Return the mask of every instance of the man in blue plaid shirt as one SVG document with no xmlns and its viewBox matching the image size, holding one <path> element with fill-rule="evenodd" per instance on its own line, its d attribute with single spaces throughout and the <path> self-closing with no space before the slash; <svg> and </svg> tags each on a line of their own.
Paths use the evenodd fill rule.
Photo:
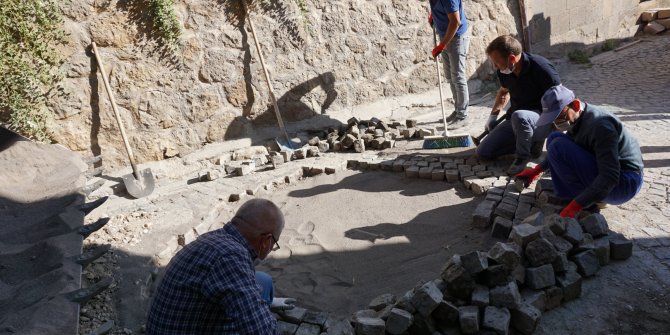
<svg viewBox="0 0 670 335">
<path fill-rule="evenodd" d="M 277 324 L 269 309 L 280 310 L 292 308 L 293 299 L 273 298 L 272 281 L 269 275 L 254 271 L 254 260 L 265 259 L 270 252 L 279 248 L 277 241 L 284 227 L 284 217 L 278 207 L 270 201 L 262 199 L 253 199 L 242 205 L 231 221 L 222 228 L 202 235 L 195 241 L 184 247 L 169 263 L 164 278 L 159 286 L 151 306 L 146 327 L 146 334 L 165 335 L 225 334 L 278 334 Z"/>
</svg>

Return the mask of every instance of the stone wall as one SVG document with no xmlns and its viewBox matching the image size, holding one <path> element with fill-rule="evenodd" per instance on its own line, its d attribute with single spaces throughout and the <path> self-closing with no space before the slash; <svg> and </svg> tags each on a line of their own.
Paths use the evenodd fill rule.
<svg viewBox="0 0 670 335">
<path fill-rule="evenodd" d="M 243 137 L 263 124 L 274 126 L 276 122 L 249 26 L 235 14 L 236 1 L 228 0 L 176 0 L 177 15 L 184 28 L 179 50 L 175 56 L 161 49 L 153 42 L 147 10 L 148 0 L 65 0 L 62 5 L 72 42 L 60 51 L 65 55 L 63 87 L 67 95 L 50 103 L 57 118 L 53 126 L 57 141 L 86 156 L 102 154 L 105 168 L 125 167 L 125 153 L 95 59 L 88 50 L 91 42 L 96 41 L 108 72 L 119 109 L 140 163 L 188 153 L 207 143 Z M 434 65 L 429 56 L 433 43 L 432 33 L 427 23 L 427 2 L 401 0 L 349 1 L 307 0 L 307 10 L 302 13 L 293 1 L 269 2 L 258 7 L 252 15 L 282 113 L 286 121 L 302 120 L 389 97 L 423 92 L 435 88 Z M 489 41 L 501 34 L 517 33 L 517 1 L 493 0 L 474 0 L 465 2 L 473 38 L 466 68 L 472 79 L 488 79 L 493 71 L 486 61 L 484 50 Z"/>
<path fill-rule="evenodd" d="M 532 0 L 526 0 L 527 12 L 531 33 L 532 51 L 555 56 L 563 55 L 572 50 L 579 49 L 610 39 L 627 38 L 633 36 L 638 30 L 638 19 L 643 11 L 652 8 L 670 6 L 670 0 L 653 0 L 641 2 L 640 0 L 554 0 L 550 1 Z"/>
</svg>

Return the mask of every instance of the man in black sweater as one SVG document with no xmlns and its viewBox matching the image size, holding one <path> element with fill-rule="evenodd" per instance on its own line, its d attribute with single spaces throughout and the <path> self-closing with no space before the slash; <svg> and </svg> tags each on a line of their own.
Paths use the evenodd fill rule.
<svg viewBox="0 0 670 335">
<path fill-rule="evenodd" d="M 639 192 L 643 183 L 643 160 L 638 142 L 627 130 L 616 116 L 602 108 L 587 104 L 575 98 L 574 92 L 559 84 L 549 89 L 542 98 L 543 112 L 537 123 L 536 137 L 554 130 L 547 138 L 547 159 L 532 169 L 527 169 L 518 174 L 516 178 L 525 178 L 530 183 L 546 170 L 550 170 L 556 196 L 572 200 L 559 214 L 563 217 L 574 217 L 581 210 L 602 203 L 618 205 L 627 202 Z"/>
</svg>

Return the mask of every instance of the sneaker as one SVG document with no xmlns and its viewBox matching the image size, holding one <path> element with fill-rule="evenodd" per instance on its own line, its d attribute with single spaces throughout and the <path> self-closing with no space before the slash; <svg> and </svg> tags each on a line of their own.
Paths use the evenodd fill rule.
<svg viewBox="0 0 670 335">
<path fill-rule="evenodd" d="M 456 111 L 453 111 L 450 115 L 446 117 L 446 121 L 447 123 L 451 123 L 457 118 L 458 114 Z M 442 120 L 439 121 L 442 122 Z"/>
<path fill-rule="evenodd" d="M 543 151 L 544 143 L 545 145 L 545 140 L 541 140 L 543 141 L 538 141 L 533 143 L 531 147 L 531 157 L 534 159 L 536 159 L 540 157 Z"/>
<path fill-rule="evenodd" d="M 470 125 L 470 118 L 466 117 L 459 117 L 449 124 L 448 125 L 448 130 L 453 130 L 465 127 Z"/>
<path fill-rule="evenodd" d="M 521 172 L 525 169 L 527 164 L 530 160 L 528 159 L 515 158 L 514 160 L 508 169 L 507 172 L 508 175 L 513 176 Z"/>
</svg>

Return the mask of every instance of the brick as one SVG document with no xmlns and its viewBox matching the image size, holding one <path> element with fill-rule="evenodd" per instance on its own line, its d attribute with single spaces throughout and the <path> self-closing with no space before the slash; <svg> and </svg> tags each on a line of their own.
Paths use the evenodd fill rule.
<svg viewBox="0 0 670 335">
<path fill-rule="evenodd" d="M 521 261 L 521 249 L 518 244 L 512 243 L 504 243 L 498 242 L 488 251 L 488 257 L 496 263 L 501 265 L 505 267 L 510 271 L 514 269 Z"/>
<path fill-rule="evenodd" d="M 416 161 L 406 160 L 405 161 L 402 165 L 404 171 L 405 170 L 410 167 L 416 165 Z"/>
<path fill-rule="evenodd" d="M 585 232 L 591 234 L 595 238 L 607 235 L 609 231 L 608 225 L 606 220 L 604 216 L 599 213 L 594 213 L 580 220 L 580 224 Z"/>
<path fill-rule="evenodd" d="M 345 320 L 329 320 L 327 327 L 327 332 L 321 334 L 332 335 L 354 335 L 354 329 L 351 324 L 350 320 L 343 319 Z"/>
<path fill-rule="evenodd" d="M 568 301 L 576 299 L 580 297 L 581 295 L 582 277 L 575 271 L 570 270 L 564 274 L 557 276 L 557 286 L 562 289 L 563 297 L 563 301 Z"/>
<path fill-rule="evenodd" d="M 479 330 L 480 319 L 479 316 L 479 308 L 476 306 L 465 306 L 459 308 L 459 320 L 461 331 L 465 334 L 476 334 Z"/>
<path fill-rule="evenodd" d="M 474 279 L 461 264 L 460 257 L 454 255 L 447 264 L 441 274 L 441 277 L 446 284 L 449 291 L 455 296 L 459 298 L 465 299 L 469 298 L 475 286 Z"/>
<path fill-rule="evenodd" d="M 404 170 L 404 168 L 405 160 L 401 159 L 396 159 L 393 163 L 392 167 L 394 172 L 403 172 Z"/>
<path fill-rule="evenodd" d="M 486 178 L 484 179 L 476 180 L 472 182 L 471 187 L 471 189 L 475 194 L 480 195 L 487 193 L 488 189 L 492 187 L 493 181 L 491 178 Z"/>
<path fill-rule="evenodd" d="M 492 330 L 497 334 L 505 335 L 509 334 L 509 329 L 511 317 L 510 311 L 506 308 L 498 308 L 491 306 L 485 308 L 483 323 L 482 325 L 484 329 Z"/>
<path fill-rule="evenodd" d="M 551 310 L 556 308 L 560 306 L 563 299 L 563 289 L 556 286 L 552 286 L 544 291 L 546 299 L 545 302 L 545 310 Z"/>
<path fill-rule="evenodd" d="M 410 302 L 415 308 L 418 313 L 425 317 L 429 316 L 433 311 L 440 303 L 443 299 L 443 294 L 437 287 L 434 282 L 430 281 L 417 288 Z"/>
<path fill-rule="evenodd" d="M 507 284 L 490 289 L 490 304 L 495 307 L 516 308 L 521 302 L 521 297 L 516 282 L 508 282 Z"/>
<path fill-rule="evenodd" d="M 545 236 L 547 237 L 543 237 L 548 240 L 554 247 L 557 251 L 557 252 L 561 253 L 570 254 L 574 248 L 572 244 L 565 239 L 559 236 Z"/>
<path fill-rule="evenodd" d="M 573 252 L 574 253 L 579 253 L 584 251 L 593 250 L 595 249 L 595 245 L 593 237 L 589 234 L 584 232 L 583 237 L 583 238 Z"/>
<path fill-rule="evenodd" d="M 417 166 L 411 166 L 405 170 L 405 174 L 407 178 L 419 178 L 420 174 L 420 168 Z"/>
<path fill-rule="evenodd" d="M 358 319 L 356 325 L 356 335 L 385 335 L 385 330 L 386 324 L 383 319 L 377 318 L 364 317 Z"/>
<path fill-rule="evenodd" d="M 513 223 L 512 221 L 504 218 L 500 216 L 496 216 L 493 222 L 493 226 L 491 231 L 491 235 L 493 238 L 504 239 L 504 240 L 508 239 L 510 233 L 512 229 Z"/>
<path fill-rule="evenodd" d="M 445 177 L 445 170 L 443 169 L 434 169 L 432 172 L 432 180 L 435 181 L 444 181 Z"/>
<path fill-rule="evenodd" d="M 590 277 L 594 275 L 600 268 L 600 263 L 595 251 L 593 250 L 587 250 L 579 253 L 573 256 L 573 261 L 578 265 L 578 271 L 582 277 Z"/>
<path fill-rule="evenodd" d="M 583 232 L 581 227 L 577 221 L 573 219 L 568 218 L 565 222 L 566 231 L 563 235 L 563 238 L 574 245 L 578 244 L 582 241 L 583 237 Z"/>
<path fill-rule="evenodd" d="M 564 273 L 569 270 L 569 262 L 565 253 L 560 253 L 559 251 L 557 258 L 552 262 L 552 266 L 554 270 L 554 273 L 559 274 Z"/>
<path fill-rule="evenodd" d="M 508 184 L 508 180 L 504 179 L 500 179 L 494 183 L 494 187 L 503 188 Z M 503 191 L 504 193 L 504 188 Z"/>
<path fill-rule="evenodd" d="M 452 162 L 450 163 L 445 163 L 443 164 L 443 168 L 447 169 L 451 169 L 458 170 L 458 165 Z"/>
<path fill-rule="evenodd" d="M 545 291 L 539 291 L 526 289 L 521 292 L 522 300 L 522 305 L 526 304 L 530 305 L 534 307 L 540 311 L 544 311 L 546 304 L 546 295 Z"/>
<path fill-rule="evenodd" d="M 529 288 L 537 290 L 543 289 L 555 285 L 555 276 L 553 268 L 551 264 L 547 264 L 538 267 L 526 268 L 526 278 L 525 283 Z"/>
<path fill-rule="evenodd" d="M 419 171 L 419 177 L 422 179 L 432 179 L 432 170 L 434 170 L 430 167 L 421 167 Z"/>
<path fill-rule="evenodd" d="M 471 298 L 470 300 L 472 305 L 477 306 L 483 308 L 489 305 L 490 300 L 489 299 L 489 288 L 486 286 L 481 285 L 477 285 L 472 293 Z"/>
<path fill-rule="evenodd" d="M 534 306 L 529 304 L 521 304 L 518 308 L 511 310 L 511 324 L 514 329 L 518 330 L 521 334 L 528 335 L 533 334 L 537 326 L 537 324 L 542 314 L 540 310 Z"/>
<path fill-rule="evenodd" d="M 536 267 L 547 264 L 551 264 L 554 260 L 557 257 L 558 253 L 551 243 L 547 240 L 543 238 L 540 238 L 535 240 L 528 243 L 525 249 L 525 256 L 528 261 L 532 266 Z"/>
<path fill-rule="evenodd" d="M 491 224 L 491 220 L 492 220 L 495 203 L 490 201 L 483 201 L 476 207 L 472 214 L 473 220 L 473 226 L 476 228 L 483 229 L 487 228 Z"/>
<path fill-rule="evenodd" d="M 393 308 L 391 311 L 389 316 L 386 321 L 385 331 L 389 334 L 395 335 L 399 335 L 405 333 L 409 328 L 413 322 L 413 318 L 412 314 L 404 310 L 396 308 Z"/>
<path fill-rule="evenodd" d="M 460 256 L 462 266 L 472 275 L 480 273 L 488 268 L 488 262 L 486 254 L 477 251 L 466 254 Z"/>
<path fill-rule="evenodd" d="M 298 329 L 298 325 L 282 321 L 277 321 L 278 330 L 280 335 L 294 335 Z"/>
<path fill-rule="evenodd" d="M 612 260 L 625 260 L 632 256 L 633 243 L 630 240 L 618 238 L 610 239 L 610 256 Z"/>
<path fill-rule="evenodd" d="M 487 169 L 488 168 L 484 165 L 476 165 L 472 166 L 472 172 L 486 171 Z"/>
<path fill-rule="evenodd" d="M 394 304 L 397 300 L 395 295 L 386 293 L 388 294 L 383 294 L 372 299 L 368 307 L 373 310 L 378 311 L 379 311 L 385 308 L 386 306 Z"/>
<path fill-rule="evenodd" d="M 360 170 L 365 170 L 369 168 L 370 162 L 371 161 L 365 160 L 361 160 L 358 162 L 358 166 Z M 418 171 L 417 169 L 417 173 L 418 175 Z"/>
<path fill-rule="evenodd" d="M 447 182 L 452 183 L 459 181 L 459 172 L 458 170 L 450 169 L 449 170 L 445 170 L 445 176 L 447 180 Z"/>
<path fill-rule="evenodd" d="M 541 228 L 533 226 L 526 224 L 520 224 L 513 227 L 511 232 L 510 237 L 518 246 L 525 247 L 529 243 L 533 241 L 539 237 Z"/>
</svg>

